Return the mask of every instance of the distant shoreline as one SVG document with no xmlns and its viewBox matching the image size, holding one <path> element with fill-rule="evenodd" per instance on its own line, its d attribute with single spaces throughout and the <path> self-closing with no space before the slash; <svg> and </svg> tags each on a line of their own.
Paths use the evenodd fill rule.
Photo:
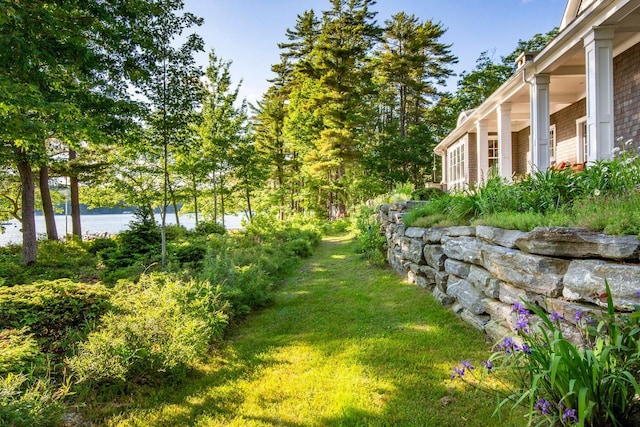
<svg viewBox="0 0 640 427">
<path fill-rule="evenodd" d="M 101 214 L 81 214 L 82 235 L 96 236 L 103 235 L 115 235 L 129 228 L 130 223 L 135 219 L 135 215 L 131 213 Z M 14 219 L 3 225 L 5 232 L 0 234 L 0 246 L 6 246 L 10 244 L 22 244 L 22 234 L 20 228 L 20 223 Z M 59 214 L 55 216 L 57 230 L 59 235 L 63 236 L 71 233 L 72 228 L 70 215 Z M 241 215 L 227 215 L 225 218 L 225 227 L 228 229 L 236 229 L 241 228 Z M 189 230 L 195 228 L 195 217 L 191 214 L 180 215 L 180 224 Z M 44 235 L 46 228 L 43 215 L 36 215 L 36 232 L 39 236 Z M 173 213 L 166 216 L 166 223 L 169 225 L 175 225 L 175 216 Z M 158 224 L 160 223 L 160 216 L 157 212 L 155 216 Z"/>
</svg>

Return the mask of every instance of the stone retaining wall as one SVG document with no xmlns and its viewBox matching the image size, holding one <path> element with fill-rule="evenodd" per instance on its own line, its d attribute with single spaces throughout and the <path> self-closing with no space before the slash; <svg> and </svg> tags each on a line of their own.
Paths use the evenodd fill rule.
<svg viewBox="0 0 640 427">
<path fill-rule="evenodd" d="M 406 212 L 417 201 L 382 206 L 379 211 L 379 221 L 388 243 L 388 261 L 397 272 L 407 277 L 408 281 L 428 290 L 444 305 L 448 305 L 464 319 L 497 341 L 513 330 L 517 319 L 512 310 L 513 303 L 523 300 L 540 305 L 548 312 L 557 312 L 563 316 L 562 326 L 565 336 L 578 340 L 579 336 L 574 320 L 577 311 L 597 316 L 606 307 L 605 278 L 609 283 L 617 310 L 628 311 L 640 303 L 640 240 L 635 236 L 609 236 L 578 228 L 540 227 L 529 233 L 484 226 L 469 227 L 427 228 L 406 227 L 401 220 Z"/>
</svg>

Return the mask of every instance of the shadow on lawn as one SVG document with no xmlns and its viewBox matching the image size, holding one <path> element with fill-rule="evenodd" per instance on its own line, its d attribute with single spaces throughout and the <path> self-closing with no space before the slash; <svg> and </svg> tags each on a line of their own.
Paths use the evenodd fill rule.
<svg viewBox="0 0 640 427">
<path fill-rule="evenodd" d="M 258 381 L 264 369 L 287 362 L 273 358 L 279 348 L 299 344 L 310 347 L 327 359 L 348 352 L 354 363 L 362 367 L 368 377 L 383 380 L 384 387 L 366 391 L 374 396 L 379 410 L 371 411 L 346 405 L 338 416 L 318 416 L 311 425 L 330 426 L 375 426 L 398 425 L 452 426 L 501 425 L 498 419 L 489 419 L 496 399 L 481 397 L 451 388 L 447 381 L 450 377 L 451 366 L 463 358 L 480 359 L 485 356 L 487 348 L 482 335 L 441 307 L 433 298 L 411 286 L 401 283 L 391 271 L 372 270 L 354 255 L 353 245 L 338 241 L 320 246 L 316 256 L 307 262 L 297 277 L 293 277 L 278 295 L 275 305 L 262 311 L 231 332 L 227 344 L 199 369 L 193 372 L 184 383 L 157 389 L 154 398 L 139 402 L 137 410 L 154 415 L 159 420 L 152 425 L 192 425 L 198 422 L 206 426 L 205 417 L 212 417 L 216 422 L 241 418 L 257 425 L 303 426 L 292 421 L 237 413 L 245 398 L 235 386 L 237 381 Z M 267 404 L 276 405 L 283 401 L 274 395 Z M 320 265 L 318 259 L 328 259 Z M 167 409 L 175 405 L 178 409 Z"/>
</svg>

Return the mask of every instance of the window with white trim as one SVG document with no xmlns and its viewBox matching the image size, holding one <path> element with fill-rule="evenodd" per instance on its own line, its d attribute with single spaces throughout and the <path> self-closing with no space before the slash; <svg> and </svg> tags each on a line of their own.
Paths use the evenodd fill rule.
<svg viewBox="0 0 640 427">
<path fill-rule="evenodd" d="M 588 148 L 587 129 L 587 125 L 586 116 L 576 120 L 577 150 L 577 163 L 588 162 Z"/>
<path fill-rule="evenodd" d="M 499 155 L 498 143 L 498 139 L 491 139 L 491 137 L 488 141 L 488 163 L 490 168 L 495 166 L 496 168 L 498 167 Z"/>
<path fill-rule="evenodd" d="M 448 167 L 448 185 L 452 188 L 464 184 L 465 180 L 465 138 L 447 149 Z"/>
<path fill-rule="evenodd" d="M 556 161 L 557 152 L 556 133 L 556 126 L 555 124 L 550 126 L 549 139 L 549 144 L 550 164 L 553 165 Z"/>
</svg>

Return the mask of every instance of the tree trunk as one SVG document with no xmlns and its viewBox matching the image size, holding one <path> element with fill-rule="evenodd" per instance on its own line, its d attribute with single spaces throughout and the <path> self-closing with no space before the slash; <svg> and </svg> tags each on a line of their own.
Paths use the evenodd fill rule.
<svg viewBox="0 0 640 427">
<path fill-rule="evenodd" d="M 33 174 L 29 163 L 24 152 L 20 151 L 18 154 L 18 160 L 17 165 L 20 176 L 22 190 L 22 202 L 21 206 L 22 214 L 22 263 L 26 265 L 31 265 L 36 262 L 37 252 L 37 239 L 35 223 L 35 197 L 34 192 L 35 188 Z"/>
<path fill-rule="evenodd" d="M 399 114 L 400 122 L 400 137 L 403 138 L 406 136 L 406 116 L 407 98 L 406 93 L 407 89 L 406 85 L 402 84 L 400 88 L 400 110 Z"/>
<path fill-rule="evenodd" d="M 57 240 L 59 239 L 56 226 L 53 207 L 50 194 L 48 166 L 45 165 L 40 168 L 39 175 L 39 186 L 42 202 L 42 207 L 45 219 L 47 235 L 49 240 Z"/>
<path fill-rule="evenodd" d="M 225 225 L 225 215 L 224 196 L 224 192 L 221 192 L 221 216 L 223 228 Z"/>
<path fill-rule="evenodd" d="M 214 169 L 213 174 L 214 196 L 214 222 L 217 222 L 217 215 L 218 211 L 217 209 L 218 205 L 217 200 L 217 184 L 216 173 Z"/>
<path fill-rule="evenodd" d="M 172 203 L 174 210 L 175 217 L 177 226 L 180 226 L 179 214 L 175 196 L 175 194 L 171 185 L 170 181 L 168 181 L 170 196 L 171 194 Z"/>
<path fill-rule="evenodd" d="M 153 207 L 150 202 L 148 202 L 146 207 L 148 212 L 149 212 L 150 218 L 150 219 L 155 227 L 157 224 Z"/>
<path fill-rule="evenodd" d="M 196 228 L 198 225 L 199 220 L 198 215 L 198 208 L 197 187 L 197 183 L 194 175 L 193 180 L 193 199 L 194 203 L 195 223 Z"/>
<path fill-rule="evenodd" d="M 248 210 L 248 216 L 250 223 L 252 219 L 251 203 L 250 196 L 250 192 L 248 186 L 246 189 L 246 198 Z"/>
<path fill-rule="evenodd" d="M 166 130 L 165 132 L 164 150 L 163 171 L 164 180 L 163 191 L 163 203 L 161 213 L 161 259 L 162 267 L 165 268 L 167 264 L 167 256 L 166 233 L 166 216 L 168 204 L 168 145 L 166 137 Z"/>
<path fill-rule="evenodd" d="M 80 213 L 79 190 L 79 185 L 77 176 L 70 176 L 70 194 L 71 204 L 72 226 L 72 234 L 82 240 L 81 220 Z M 70 161 L 74 160 L 77 156 L 76 150 L 69 149 L 69 159 Z"/>
</svg>

